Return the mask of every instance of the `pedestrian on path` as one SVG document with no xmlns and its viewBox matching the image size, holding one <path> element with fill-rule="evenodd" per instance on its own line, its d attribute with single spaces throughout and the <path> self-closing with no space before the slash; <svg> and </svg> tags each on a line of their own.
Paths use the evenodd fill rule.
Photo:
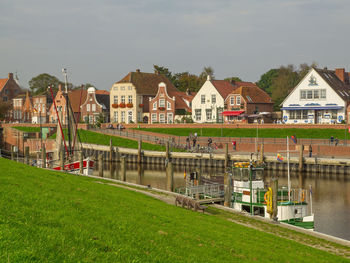
<svg viewBox="0 0 350 263">
<path fill-rule="evenodd" d="M 335 146 L 337 146 L 339 142 L 338 138 L 336 138 L 335 141 Z"/>
<path fill-rule="evenodd" d="M 234 139 L 234 141 L 232 141 L 233 149 L 235 151 L 236 151 L 236 147 L 237 143 Z"/>
<path fill-rule="evenodd" d="M 332 135 L 330 138 L 330 144 L 333 144 L 334 138 Z"/>
<path fill-rule="evenodd" d="M 310 143 L 309 148 L 309 157 L 312 157 L 312 147 Z"/>
</svg>

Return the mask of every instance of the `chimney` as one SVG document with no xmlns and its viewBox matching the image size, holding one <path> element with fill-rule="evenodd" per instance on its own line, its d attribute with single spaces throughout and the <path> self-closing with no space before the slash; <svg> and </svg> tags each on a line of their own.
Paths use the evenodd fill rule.
<svg viewBox="0 0 350 263">
<path fill-rule="evenodd" d="M 207 75 L 207 81 L 211 81 L 211 76 L 209 75 Z"/>
<path fill-rule="evenodd" d="M 13 79 L 13 73 L 9 73 L 8 76 L 9 79 Z"/>
<path fill-rule="evenodd" d="M 345 69 L 343 68 L 337 68 L 339 69 L 335 69 L 335 73 L 339 80 L 340 79 L 344 84 L 346 80 L 345 72 Z"/>
<path fill-rule="evenodd" d="M 140 73 L 140 69 L 136 69 L 136 72 L 139 73 Z"/>
</svg>

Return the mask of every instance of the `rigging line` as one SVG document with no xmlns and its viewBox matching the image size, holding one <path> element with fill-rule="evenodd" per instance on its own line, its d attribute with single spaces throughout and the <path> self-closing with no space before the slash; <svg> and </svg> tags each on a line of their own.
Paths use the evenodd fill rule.
<svg viewBox="0 0 350 263">
<path fill-rule="evenodd" d="M 60 120 L 58 113 L 56 104 L 55 100 L 51 86 L 49 86 L 49 90 L 50 89 L 53 100 L 54 105 L 56 113 L 58 120 L 59 125 L 63 140 L 65 148 L 67 155 L 68 158 L 69 154 L 65 140 L 64 134 L 63 131 Z"/>
<path fill-rule="evenodd" d="M 73 144 L 73 148 L 74 150 L 76 139 L 76 138 L 78 131 L 78 122 L 80 118 L 81 112 L 81 101 L 84 88 L 84 85 L 81 86 L 81 91 L 79 103 L 79 109 L 77 119 L 78 121 L 75 120 L 75 130 Z M 80 141 L 80 137 L 78 133 L 78 137 Z M 81 144 L 81 149 L 82 149 L 82 145 Z M 81 141 L 79 142 L 81 143 Z"/>
<path fill-rule="evenodd" d="M 77 127 L 77 122 L 76 122 L 74 114 L 72 114 L 72 116 L 73 120 Z M 82 147 L 81 139 L 79 133 L 78 134 L 78 140 L 79 138 L 81 149 Z M 71 104 L 69 104 L 69 106 L 72 113 L 73 111 Z M 73 150 L 74 150 L 74 146 L 75 142 L 74 140 L 73 144 L 74 142 L 73 146 Z"/>
<path fill-rule="evenodd" d="M 65 94 L 66 100 L 66 108 L 67 118 L 68 134 L 69 151 L 71 155 L 74 155 L 73 151 L 72 153 L 71 139 L 71 135 L 70 114 L 69 110 L 71 109 L 70 106 L 68 91 L 66 91 L 67 93 Z"/>
</svg>

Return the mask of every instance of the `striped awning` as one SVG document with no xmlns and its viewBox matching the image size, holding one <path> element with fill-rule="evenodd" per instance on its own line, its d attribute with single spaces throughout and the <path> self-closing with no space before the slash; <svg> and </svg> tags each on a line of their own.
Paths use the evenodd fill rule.
<svg viewBox="0 0 350 263">
<path fill-rule="evenodd" d="M 223 111 L 222 114 L 224 116 L 237 116 L 243 113 L 245 111 Z"/>
</svg>

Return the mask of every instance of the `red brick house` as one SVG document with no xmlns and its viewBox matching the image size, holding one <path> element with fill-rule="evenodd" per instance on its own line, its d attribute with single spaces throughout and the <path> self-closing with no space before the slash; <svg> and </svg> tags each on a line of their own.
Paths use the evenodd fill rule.
<svg viewBox="0 0 350 263">
<path fill-rule="evenodd" d="M 80 107 L 81 109 L 81 115 L 80 119 L 87 123 L 94 124 L 98 121 L 98 118 L 103 117 L 103 122 L 109 122 L 110 102 L 109 92 L 105 90 L 97 90 L 93 87 L 91 87 L 87 89 L 87 95 L 85 100 Z"/>
<path fill-rule="evenodd" d="M 195 94 L 186 93 L 174 89 L 168 90 L 166 84 L 162 81 L 158 86 L 158 90 L 156 96 L 153 98 L 149 98 L 149 106 L 150 118 L 149 123 L 173 123 L 177 120 L 179 120 L 188 113 L 192 112 L 191 111 L 191 102 Z"/>
<path fill-rule="evenodd" d="M 225 100 L 223 116 L 224 116 L 224 122 L 229 123 L 237 121 L 253 122 L 255 118 L 256 119 L 265 117 L 273 112 L 273 103 L 270 96 L 264 91 L 254 84 L 254 85 L 241 86 L 229 94 Z"/>
<path fill-rule="evenodd" d="M 25 99 L 26 99 L 26 94 L 21 94 L 17 96 L 11 101 L 13 101 L 12 116 L 11 121 L 18 123 L 24 122 L 22 120 L 23 113 L 22 111 Z"/>
<path fill-rule="evenodd" d="M 34 95 L 32 99 L 33 103 L 32 119 L 32 123 L 36 124 L 40 124 L 48 123 L 48 112 L 51 106 L 53 101 L 50 92 L 45 92 L 45 93 L 35 96 Z"/>
<path fill-rule="evenodd" d="M 9 73 L 8 76 L 8 78 L 2 79 L 0 79 L 0 102 L 7 102 L 7 101 L 11 102 L 13 98 L 14 98 L 20 94 L 21 93 L 21 89 L 20 87 L 13 77 L 13 73 Z"/>
</svg>

